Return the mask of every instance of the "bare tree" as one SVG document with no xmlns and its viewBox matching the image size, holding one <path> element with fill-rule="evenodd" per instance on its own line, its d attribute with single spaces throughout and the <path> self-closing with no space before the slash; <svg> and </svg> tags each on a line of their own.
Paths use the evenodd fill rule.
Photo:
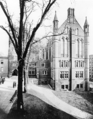
<svg viewBox="0 0 93 119">
<path fill-rule="evenodd" d="M 22 48 L 24 40 L 23 40 L 25 37 L 24 30 L 26 26 L 27 28 L 27 22 L 26 18 L 27 20 L 29 16 L 29 14 L 26 17 L 25 12 L 29 11 L 28 12 L 30 13 L 32 9 L 33 6 L 35 5 L 39 6 L 39 4 L 34 0 L 19 0 L 19 10 L 20 14 L 19 21 L 18 30 L 16 30 L 16 29 L 13 22 L 12 17 L 9 12 L 7 4 L 5 4 L 6 2 L 5 3 L 1 0 L 0 0 L 0 4 L 1 8 L 7 19 L 8 24 L 9 26 L 9 30 L 8 30 L 3 26 L 0 27 L 8 34 L 8 35 L 15 49 L 17 55 L 18 63 L 18 87 L 17 104 L 17 108 L 19 111 L 23 109 L 24 109 L 23 101 L 22 88 L 23 72 L 24 65 L 28 50 L 31 43 L 32 42 L 34 41 L 36 33 L 40 27 L 46 16 L 52 6 L 56 1 L 57 0 L 45 0 L 45 5 L 43 5 L 42 13 L 40 19 L 39 19 L 37 24 L 33 27 L 30 35 L 28 39 L 25 47 L 24 50 Z M 31 5 L 29 8 L 28 6 L 31 4 Z M 31 9 L 29 9 L 30 7 Z M 10 29 L 10 33 L 9 31 Z"/>
</svg>

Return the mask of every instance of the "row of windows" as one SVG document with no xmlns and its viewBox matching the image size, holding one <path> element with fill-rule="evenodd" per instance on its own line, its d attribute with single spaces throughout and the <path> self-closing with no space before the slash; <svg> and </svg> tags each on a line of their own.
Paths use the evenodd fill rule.
<svg viewBox="0 0 93 119">
<path fill-rule="evenodd" d="M 33 70 L 34 71 L 29 71 L 29 75 L 35 75 L 36 72 Z"/>
<path fill-rule="evenodd" d="M 69 67 L 69 61 L 64 60 L 60 61 L 62 60 L 59 60 L 59 67 Z"/>
<path fill-rule="evenodd" d="M 76 34 L 74 35 L 79 35 L 79 29 L 77 28 L 72 30 L 74 31 L 74 33 Z M 69 29 L 70 28 L 66 27 L 65 32 L 66 33 L 68 34 L 69 33 Z"/>
<path fill-rule="evenodd" d="M 84 61 L 75 61 L 75 67 L 84 67 Z"/>
<path fill-rule="evenodd" d="M 69 61 L 63 60 L 61 60 L 63 61 L 59 60 L 59 67 L 69 67 Z M 75 67 L 84 67 L 84 61 L 75 61 Z"/>
<path fill-rule="evenodd" d="M 83 84 L 77 84 L 77 88 L 83 88 Z"/>
<path fill-rule="evenodd" d="M 69 76 L 69 72 L 67 71 L 61 71 L 60 74 L 60 78 L 68 78 Z M 76 71 L 76 75 L 75 73 L 77 79 L 78 78 L 83 78 L 83 74 L 84 76 L 83 71 Z"/>
<path fill-rule="evenodd" d="M 69 72 L 67 71 L 61 71 L 60 74 L 60 78 L 68 78 L 69 76 Z"/>
<path fill-rule="evenodd" d="M 83 71 L 76 71 L 76 78 L 83 78 Z"/>
<path fill-rule="evenodd" d="M 68 89 L 70 87 L 67 85 L 61 85 L 61 88 L 64 89 Z"/>
<path fill-rule="evenodd" d="M 70 87 L 67 85 L 61 85 L 61 88 L 64 89 L 68 89 Z M 83 84 L 77 84 L 77 88 L 83 88 Z"/>
<path fill-rule="evenodd" d="M 43 76 L 44 75 L 48 75 L 48 72 L 46 71 L 42 71 Z"/>
</svg>

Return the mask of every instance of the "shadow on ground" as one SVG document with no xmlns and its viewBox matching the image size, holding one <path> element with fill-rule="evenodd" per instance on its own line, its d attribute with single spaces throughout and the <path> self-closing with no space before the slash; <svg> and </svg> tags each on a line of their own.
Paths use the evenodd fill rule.
<svg viewBox="0 0 93 119">
<path fill-rule="evenodd" d="M 93 104 L 93 93 L 89 92 L 81 91 L 77 90 L 79 91 L 75 91 L 75 93 L 79 95 L 85 99 L 89 102 Z"/>
<path fill-rule="evenodd" d="M 16 101 L 14 104 L 12 107 L 12 108 L 7 116 L 8 117 L 4 119 L 76 119 L 76 118 L 68 114 L 53 107 L 49 105 L 43 101 L 36 97 L 32 95 L 28 94 L 24 94 L 24 106 L 26 111 L 23 113 L 18 113 L 16 110 Z"/>
<path fill-rule="evenodd" d="M 4 119 L 6 117 L 6 113 L 1 109 L 0 110 L 0 119 Z"/>
</svg>

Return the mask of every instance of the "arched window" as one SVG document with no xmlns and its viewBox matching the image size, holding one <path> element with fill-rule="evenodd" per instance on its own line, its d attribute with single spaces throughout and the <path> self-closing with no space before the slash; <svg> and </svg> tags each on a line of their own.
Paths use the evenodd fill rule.
<svg viewBox="0 0 93 119">
<path fill-rule="evenodd" d="M 67 39 L 65 37 L 65 55 L 67 58 Z"/>
<path fill-rule="evenodd" d="M 77 27 L 76 31 L 76 35 L 79 35 L 79 29 Z"/>
<path fill-rule="evenodd" d="M 76 46 L 77 50 L 77 55 L 79 58 L 79 50 L 80 44 L 79 43 L 79 39 L 77 39 L 77 48 Z"/>
<path fill-rule="evenodd" d="M 68 37 L 66 37 L 67 43 L 67 58 L 69 55 L 69 44 Z"/>
<path fill-rule="evenodd" d="M 68 26 L 67 28 L 66 26 L 65 33 L 68 34 L 69 28 L 68 30 Z"/>
<path fill-rule="evenodd" d="M 84 47 L 83 39 L 81 39 L 81 57 L 83 57 Z"/>
<path fill-rule="evenodd" d="M 62 37 L 62 43 L 63 47 L 62 50 L 63 54 L 62 52 L 64 58 L 65 52 L 65 39 L 66 38 Z"/>
</svg>

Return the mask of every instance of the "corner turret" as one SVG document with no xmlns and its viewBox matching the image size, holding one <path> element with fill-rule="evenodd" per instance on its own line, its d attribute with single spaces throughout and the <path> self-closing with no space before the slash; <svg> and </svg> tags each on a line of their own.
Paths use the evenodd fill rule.
<svg viewBox="0 0 93 119">
<path fill-rule="evenodd" d="M 89 47 L 89 26 L 87 21 L 87 17 L 86 17 L 84 25 L 84 53 L 85 67 L 85 71 L 84 69 L 85 75 L 84 74 L 85 78 L 85 91 L 88 91 L 89 89 L 89 51 L 88 53 Z"/>
<path fill-rule="evenodd" d="M 56 11 L 55 10 L 55 14 L 53 22 L 53 31 L 59 30 L 58 29 L 58 20 Z"/>
<path fill-rule="evenodd" d="M 84 25 L 84 33 L 87 33 L 89 36 L 89 25 L 87 21 L 87 17 L 86 17 Z"/>
</svg>

